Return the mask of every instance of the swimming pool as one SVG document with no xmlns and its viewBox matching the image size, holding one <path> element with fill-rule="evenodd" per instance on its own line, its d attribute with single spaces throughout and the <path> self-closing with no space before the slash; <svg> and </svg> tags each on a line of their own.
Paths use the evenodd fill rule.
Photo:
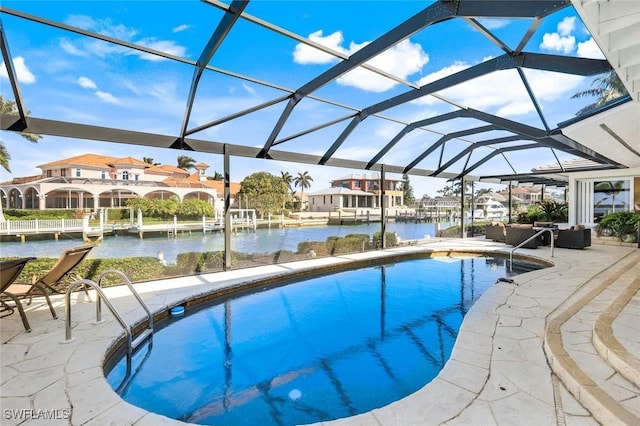
<svg viewBox="0 0 640 426">
<path fill-rule="evenodd" d="M 463 317 L 475 300 L 499 278 L 508 276 L 504 258 L 476 257 L 417 259 L 336 273 L 218 301 L 178 319 L 169 319 L 155 335 L 152 350 L 142 350 L 133 357 L 131 376 L 125 380 L 125 361 L 120 361 L 107 375 L 108 382 L 126 401 L 150 411 L 183 421 L 202 424 L 249 425 L 287 425 L 311 423 L 354 415 L 391 403 L 420 389 L 437 375 L 448 359 Z"/>
</svg>

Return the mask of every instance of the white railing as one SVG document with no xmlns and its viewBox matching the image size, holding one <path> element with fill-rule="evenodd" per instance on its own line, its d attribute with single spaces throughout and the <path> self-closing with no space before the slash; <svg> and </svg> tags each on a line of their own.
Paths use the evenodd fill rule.
<svg viewBox="0 0 640 426">
<path fill-rule="evenodd" d="M 32 220 L 7 220 L 0 223 L 0 234 L 7 234 L 34 233 L 47 232 L 59 232 L 82 231 L 84 230 L 83 219 L 50 219 L 48 220 L 38 219 Z"/>
</svg>

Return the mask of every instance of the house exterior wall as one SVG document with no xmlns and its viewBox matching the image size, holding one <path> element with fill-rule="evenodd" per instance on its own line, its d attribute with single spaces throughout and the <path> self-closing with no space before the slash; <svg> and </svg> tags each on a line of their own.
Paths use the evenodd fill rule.
<svg viewBox="0 0 640 426">
<path fill-rule="evenodd" d="M 308 195 L 308 210 L 312 212 L 321 212 L 334 211 L 342 207 L 342 196 L 338 194 L 319 194 L 317 195 Z"/>
</svg>

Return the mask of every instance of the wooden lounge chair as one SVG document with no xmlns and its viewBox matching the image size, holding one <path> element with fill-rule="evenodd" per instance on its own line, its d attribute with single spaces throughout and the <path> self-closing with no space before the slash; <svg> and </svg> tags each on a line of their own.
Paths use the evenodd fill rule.
<svg viewBox="0 0 640 426">
<path fill-rule="evenodd" d="M 27 262 L 36 258 L 30 257 L 0 262 L 0 282 L 1 286 L 0 299 L 0 303 L 3 311 L 10 311 L 2 317 L 12 314 L 15 308 L 5 302 L 10 299 L 18 310 L 25 329 L 28 332 L 32 331 L 25 313 L 20 299 L 31 298 L 37 290 L 44 296 L 54 319 L 58 318 L 46 291 L 39 283 L 29 284 L 13 284 L 22 271 Z"/>
</svg>

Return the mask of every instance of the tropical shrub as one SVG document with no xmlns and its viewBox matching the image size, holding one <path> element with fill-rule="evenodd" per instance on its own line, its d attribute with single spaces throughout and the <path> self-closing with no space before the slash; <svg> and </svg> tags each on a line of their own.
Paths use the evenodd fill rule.
<svg viewBox="0 0 640 426">
<path fill-rule="evenodd" d="M 568 207 L 567 203 L 550 200 L 545 200 L 528 207 L 526 211 L 518 213 L 516 220 L 517 223 L 532 224 L 537 221 L 558 222 L 563 223 L 568 221 Z"/>
<path fill-rule="evenodd" d="M 329 239 L 327 242 L 327 248 L 331 254 L 342 254 L 360 252 L 369 248 L 370 248 L 369 241 L 370 239 L 368 235 L 362 234 L 350 234 L 342 238 L 338 238 L 332 239 L 332 247 L 329 247 Z"/>
<path fill-rule="evenodd" d="M 132 282 L 139 281 L 157 279 L 165 276 L 165 268 L 155 257 L 130 257 L 126 258 L 86 258 L 74 269 L 71 277 L 67 280 L 67 284 L 70 284 L 78 278 L 84 278 L 96 281 L 101 273 L 110 269 L 114 269 L 122 271 Z M 57 259 L 53 258 L 42 257 L 28 262 L 16 282 L 24 283 L 28 283 L 32 282 L 32 277 L 40 278 L 46 274 L 54 265 Z M 121 283 L 121 279 L 113 275 L 105 278 L 103 284 L 107 286 L 117 283 Z"/>
<path fill-rule="evenodd" d="M 610 213 L 603 216 L 596 229 L 600 232 L 605 229 L 610 229 L 613 233 L 616 236 L 621 240 L 627 235 L 631 234 L 632 235 L 636 233 L 638 229 L 638 223 L 640 220 L 640 214 L 632 211 L 625 211 L 621 212 Z"/>
<path fill-rule="evenodd" d="M 386 243 L 386 247 L 390 247 L 397 246 L 398 243 L 396 234 L 391 232 L 385 232 Z M 382 231 L 378 231 L 373 234 L 373 241 L 374 247 L 378 248 L 382 248 Z"/>
<path fill-rule="evenodd" d="M 67 209 L 61 210 L 50 209 L 44 210 L 32 210 L 12 209 L 8 209 L 3 211 L 6 220 L 33 220 L 37 219 L 41 220 L 70 219 L 74 219 L 75 211 Z"/>
<path fill-rule="evenodd" d="M 327 248 L 327 243 L 322 241 L 306 241 L 298 243 L 296 254 L 303 254 L 308 255 L 312 250 L 318 256 L 327 256 L 329 252 Z"/>
<path fill-rule="evenodd" d="M 551 200 L 545 200 L 537 204 L 539 208 L 543 213 L 543 221 L 556 222 L 562 222 L 560 223 L 568 222 L 568 204 L 565 202 L 559 202 Z"/>
</svg>

